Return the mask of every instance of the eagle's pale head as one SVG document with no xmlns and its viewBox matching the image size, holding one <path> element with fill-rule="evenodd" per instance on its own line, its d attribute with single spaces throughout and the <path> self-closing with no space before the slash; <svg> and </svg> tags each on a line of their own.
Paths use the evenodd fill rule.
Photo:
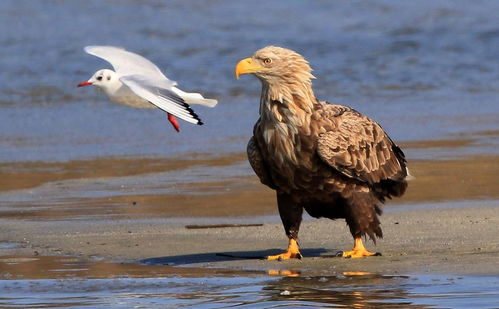
<svg viewBox="0 0 499 309">
<path fill-rule="evenodd" d="M 311 74 L 312 70 L 307 61 L 299 54 L 289 49 L 273 46 L 267 46 L 255 52 L 252 57 L 241 60 L 235 67 L 235 72 L 237 79 L 240 75 L 247 74 L 252 74 L 259 78 L 262 82 L 272 85 L 284 83 L 290 83 L 303 82 L 308 83 L 315 77 Z"/>
</svg>

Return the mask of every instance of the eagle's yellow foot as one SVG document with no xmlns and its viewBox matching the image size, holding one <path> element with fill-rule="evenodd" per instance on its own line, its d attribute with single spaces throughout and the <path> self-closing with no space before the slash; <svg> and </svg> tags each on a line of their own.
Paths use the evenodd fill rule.
<svg viewBox="0 0 499 309">
<path fill-rule="evenodd" d="M 382 254 L 378 252 L 372 252 L 365 250 L 351 250 L 349 251 L 343 251 L 342 253 L 342 257 L 349 258 L 355 258 L 371 256 L 379 256 Z"/>
<path fill-rule="evenodd" d="M 353 249 L 349 251 L 345 251 L 342 253 L 342 257 L 349 258 L 357 258 L 371 256 L 381 256 L 381 253 L 377 252 L 371 252 L 366 250 L 364 246 L 361 238 L 355 238 L 354 243 L 354 247 Z"/>
<path fill-rule="evenodd" d="M 267 256 L 267 260 L 278 260 L 280 261 L 295 258 L 299 259 L 303 258 L 299 250 L 299 246 L 296 240 L 294 239 L 290 239 L 287 251 L 281 254 L 269 256 Z"/>
<path fill-rule="evenodd" d="M 301 259 L 302 257 L 301 253 L 299 252 L 293 252 L 287 251 L 281 254 L 268 256 L 267 255 L 267 260 L 277 260 L 279 261 L 286 260 L 294 258 Z"/>
</svg>

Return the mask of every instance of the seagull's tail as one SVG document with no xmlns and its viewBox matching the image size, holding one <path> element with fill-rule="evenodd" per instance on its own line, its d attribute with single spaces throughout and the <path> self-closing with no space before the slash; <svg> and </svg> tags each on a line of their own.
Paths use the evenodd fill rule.
<svg viewBox="0 0 499 309">
<path fill-rule="evenodd" d="M 214 99 L 210 99 L 191 97 L 187 96 L 185 97 L 184 98 L 185 102 L 189 104 L 194 104 L 203 105 L 209 107 L 214 107 L 217 105 L 218 101 Z"/>
<path fill-rule="evenodd" d="M 205 106 L 210 107 L 214 107 L 217 105 L 218 101 L 214 99 L 207 99 L 203 97 L 200 93 L 191 93 L 185 92 L 175 87 L 173 87 L 173 91 L 177 93 L 186 103 L 191 104 L 196 104 Z"/>
</svg>

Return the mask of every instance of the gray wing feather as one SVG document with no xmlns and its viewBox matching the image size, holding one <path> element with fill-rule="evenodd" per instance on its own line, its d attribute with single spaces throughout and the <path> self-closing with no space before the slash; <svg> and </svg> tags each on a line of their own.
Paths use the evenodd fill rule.
<svg viewBox="0 0 499 309">
<path fill-rule="evenodd" d="M 117 73 L 122 76 L 140 74 L 148 76 L 148 77 L 160 80 L 164 79 L 168 80 L 168 79 L 155 64 L 140 55 L 134 53 L 126 50 L 124 48 L 113 46 L 88 46 L 84 48 L 87 53 L 103 59 L 111 64 L 116 72 Z M 177 83 L 173 82 L 174 86 Z"/>
</svg>

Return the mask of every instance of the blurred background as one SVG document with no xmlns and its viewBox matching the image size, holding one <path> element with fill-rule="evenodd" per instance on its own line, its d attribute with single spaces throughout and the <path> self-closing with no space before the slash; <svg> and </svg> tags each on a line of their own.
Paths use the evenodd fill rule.
<svg viewBox="0 0 499 309">
<path fill-rule="evenodd" d="M 443 171 L 476 172 L 480 178 L 474 197 L 496 195 L 492 180 L 497 182 L 497 155 L 499 151 L 499 30 L 499 1 L 297 1 L 125 1 L 49 1 L 2 0 L 0 6 L 0 190 L 32 189 L 28 192 L 20 191 L 1 194 L 2 204 L 61 200 L 67 198 L 120 196 L 126 188 L 137 194 L 184 194 L 179 184 L 197 184 L 186 191 L 200 191 L 200 182 L 227 181 L 245 175 L 255 184 L 259 183 L 245 159 L 246 144 L 258 115 L 260 84 L 252 75 L 235 79 L 233 69 L 239 60 L 250 56 L 258 49 L 271 44 L 296 50 L 309 60 L 317 78 L 314 82 L 315 93 L 320 99 L 351 106 L 377 120 L 397 143 L 403 147 L 412 167 L 417 160 L 431 160 L 413 169 L 421 184 L 431 184 L 423 175 L 442 175 L 440 182 L 458 177 Z M 108 63 L 83 52 L 85 45 L 118 45 L 144 56 L 158 65 L 169 78 L 178 82 L 181 89 L 203 93 L 206 97 L 219 99 L 217 108 L 193 107 L 206 124 L 198 127 L 181 121 L 181 132 L 176 134 L 160 110 L 140 110 L 114 104 L 91 87 L 77 88 L 77 83 L 87 80 L 96 70 L 111 67 Z M 58 181 L 92 177 L 115 177 L 99 181 L 79 183 Z M 215 191 L 220 192 L 243 183 L 237 180 L 218 185 Z M 455 164 L 437 165 L 435 160 L 458 160 Z M 198 160 L 195 164 L 167 165 L 190 159 Z M 475 156 L 488 156 L 485 161 Z M 464 187 L 452 187 L 461 192 Z"/>
<path fill-rule="evenodd" d="M 250 5 L 244 1 L 28 1 L 5 0 L 0 2 L 0 161 L 63 161 L 109 156 L 189 156 L 192 152 L 213 155 L 243 151 L 258 115 L 260 83 L 249 75 L 235 81 L 233 69 L 238 60 L 252 55 L 255 50 L 270 44 L 295 49 L 310 61 L 317 79 L 314 83 L 316 94 L 320 99 L 351 106 L 379 121 L 397 142 L 439 139 L 457 139 L 479 135 L 480 151 L 498 151 L 497 136 L 482 136 L 488 131 L 499 129 L 499 20 L 494 12 L 499 11 L 499 3 L 492 1 L 252 1 Z M 206 124 L 196 127 L 182 121 L 180 134 L 174 132 L 159 110 L 136 110 L 110 103 L 105 96 L 89 88 L 76 88 L 77 83 L 87 79 L 99 68 L 110 68 L 109 64 L 83 52 L 83 46 L 96 44 L 122 46 L 151 60 L 186 91 L 198 91 L 220 101 L 215 109 L 193 106 Z M 409 157 L 432 156 L 433 152 L 408 152 Z M 460 151 L 467 153 L 477 151 L 474 146 Z"/>
</svg>

